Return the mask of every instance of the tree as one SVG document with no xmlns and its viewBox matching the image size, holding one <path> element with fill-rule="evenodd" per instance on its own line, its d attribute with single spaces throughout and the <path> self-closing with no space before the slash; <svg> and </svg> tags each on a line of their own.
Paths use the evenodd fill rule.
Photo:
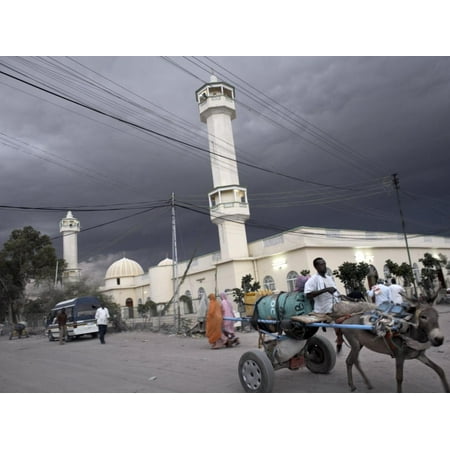
<svg viewBox="0 0 450 450">
<path fill-rule="evenodd" d="M 402 277 L 404 282 L 404 287 L 410 287 L 414 280 L 414 274 L 411 266 L 404 262 L 400 264 L 395 263 L 389 259 L 385 263 L 389 270 L 390 274 L 396 277 Z"/>
<path fill-rule="evenodd" d="M 395 276 L 398 276 L 399 265 L 391 260 L 389 259 L 385 261 L 385 263 L 389 271 L 389 273 Z"/>
<path fill-rule="evenodd" d="M 345 289 L 348 291 L 352 291 L 358 289 L 363 293 L 365 292 L 364 281 L 369 273 L 369 265 L 364 262 L 355 263 L 351 262 L 345 262 L 337 268 L 339 269 L 333 272 L 333 275 L 340 279 L 344 285 Z"/>
<path fill-rule="evenodd" d="M 7 312 L 11 321 L 16 323 L 19 318 L 25 302 L 25 288 L 32 280 L 37 286 L 45 281 L 49 282 L 54 279 L 55 270 L 57 263 L 56 253 L 50 239 L 47 235 L 41 235 L 40 231 L 34 230 L 31 226 L 27 226 L 20 230 L 16 230 L 12 231 L 9 240 L 5 242 L 3 248 L 0 252 L 0 258 L 1 290 L 0 299 L 3 305 L 2 310 Z M 62 259 L 59 264 L 60 271 L 64 270 L 65 265 Z"/>
<path fill-rule="evenodd" d="M 413 285 L 414 277 L 414 273 L 412 267 L 408 264 L 404 262 L 398 267 L 398 269 L 396 275 L 397 275 L 403 278 L 404 282 L 404 286 L 407 287 L 411 286 L 412 283 Z"/>
<path fill-rule="evenodd" d="M 99 291 L 99 285 L 91 282 L 87 278 L 83 278 L 79 281 L 70 283 L 62 287 L 48 286 L 40 290 L 37 294 L 37 298 L 32 302 L 39 302 L 42 306 L 45 312 L 49 312 L 57 303 L 67 299 L 78 297 L 91 296 L 97 297 L 101 301 L 106 302 L 110 302 L 110 297 L 104 294 Z"/>
<path fill-rule="evenodd" d="M 147 300 L 144 304 L 139 304 L 137 308 L 138 313 L 143 317 L 143 316 L 147 316 L 147 313 L 150 313 L 150 316 L 156 316 L 157 314 L 157 307 L 156 303 L 151 300 Z"/>
<path fill-rule="evenodd" d="M 437 277 L 441 281 L 443 281 L 443 277 L 442 273 L 441 264 L 446 262 L 446 257 L 442 255 L 439 255 L 440 259 L 435 258 L 429 253 L 425 253 L 423 258 L 418 259 L 424 266 L 421 271 L 421 280 L 420 285 L 428 292 L 433 290 L 434 282 Z"/>
<path fill-rule="evenodd" d="M 243 276 L 241 280 L 241 288 L 234 288 L 233 293 L 234 301 L 240 305 L 244 305 L 244 297 L 246 293 L 258 291 L 261 287 L 258 281 L 252 283 L 253 279 L 252 274 L 248 274 Z"/>
</svg>

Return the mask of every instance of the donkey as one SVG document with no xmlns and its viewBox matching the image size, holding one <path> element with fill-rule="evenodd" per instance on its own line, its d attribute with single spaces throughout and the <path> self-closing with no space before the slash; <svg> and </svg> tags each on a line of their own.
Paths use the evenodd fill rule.
<svg viewBox="0 0 450 450">
<path fill-rule="evenodd" d="M 350 352 L 346 360 L 348 384 L 352 392 L 356 390 L 353 380 L 352 369 L 354 364 L 362 376 L 368 388 L 372 389 L 371 383 L 361 368 L 358 357 L 361 349 L 364 346 L 375 352 L 392 356 L 396 361 L 396 370 L 397 392 L 402 392 L 403 370 L 405 360 L 412 359 L 417 359 L 435 371 L 438 375 L 446 393 L 450 392 L 449 386 L 443 369 L 428 358 L 425 354 L 426 349 L 431 346 L 441 346 L 445 338 L 439 329 L 438 318 L 438 313 L 432 306 L 433 299 L 421 297 L 420 299 L 406 299 L 410 305 L 410 312 L 412 316 L 407 332 L 396 335 L 379 336 L 369 331 L 352 328 L 343 328 L 342 331 L 351 348 Z M 343 321 L 346 324 L 359 324 L 363 313 L 358 313 Z"/>
</svg>

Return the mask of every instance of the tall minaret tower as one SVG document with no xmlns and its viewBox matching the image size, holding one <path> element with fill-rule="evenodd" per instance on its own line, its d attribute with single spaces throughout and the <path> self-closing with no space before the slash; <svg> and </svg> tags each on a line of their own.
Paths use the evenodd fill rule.
<svg viewBox="0 0 450 450">
<path fill-rule="evenodd" d="M 236 117 L 235 102 L 235 88 L 225 82 L 219 82 L 215 76 L 211 76 L 211 81 L 196 91 L 196 99 L 199 106 L 200 118 L 207 125 L 210 155 L 214 189 L 208 195 L 211 221 L 218 226 L 221 252 L 221 260 L 227 260 L 248 257 L 248 247 L 245 226 L 245 222 L 250 216 L 246 188 L 239 185 L 239 180 L 231 121 Z"/>
<path fill-rule="evenodd" d="M 66 281 L 70 282 L 79 281 L 80 277 L 80 270 L 78 267 L 78 258 L 77 235 L 80 231 L 80 221 L 73 217 L 72 212 L 68 211 L 67 216 L 60 221 L 60 232 L 63 236 L 63 257 L 67 264 L 67 266 L 63 274 L 63 282 Z"/>
</svg>

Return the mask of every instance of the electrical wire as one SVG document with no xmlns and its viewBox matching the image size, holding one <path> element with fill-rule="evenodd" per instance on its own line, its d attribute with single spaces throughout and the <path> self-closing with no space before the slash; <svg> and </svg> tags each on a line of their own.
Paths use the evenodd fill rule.
<svg viewBox="0 0 450 450">
<path fill-rule="evenodd" d="M 70 98 L 66 94 L 62 94 L 57 91 L 52 91 L 46 87 L 37 85 L 35 82 L 28 81 L 18 76 L 13 75 L 4 71 L 0 71 L 0 73 L 15 80 L 26 84 L 61 99 L 71 102 L 76 105 L 85 108 L 102 115 L 111 118 L 140 130 L 181 145 L 210 154 L 223 159 L 227 159 L 233 161 L 237 161 L 233 158 L 230 158 L 205 149 L 201 147 L 173 137 L 130 121 L 116 115 L 107 112 L 95 107 L 82 102 L 74 98 Z M 238 160 L 238 164 L 271 174 L 280 176 L 289 179 L 319 186 L 324 186 L 336 189 L 343 189 L 342 187 L 325 183 L 317 182 L 305 179 L 262 167 L 252 163 L 243 162 Z M 6 66 L 10 70 L 16 72 L 20 75 L 27 77 L 27 75 L 22 73 L 16 69 L 0 62 L 0 65 Z"/>
</svg>

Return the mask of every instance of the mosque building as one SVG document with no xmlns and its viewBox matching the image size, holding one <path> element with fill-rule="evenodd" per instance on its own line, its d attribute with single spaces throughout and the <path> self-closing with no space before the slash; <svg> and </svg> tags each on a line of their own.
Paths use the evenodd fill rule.
<svg viewBox="0 0 450 450">
<path fill-rule="evenodd" d="M 246 188 L 240 185 L 233 138 L 232 121 L 236 116 L 234 86 L 218 81 L 213 75 L 210 81 L 195 92 L 201 121 L 207 126 L 213 184 L 213 188 L 208 194 L 211 221 L 218 227 L 220 249 L 213 253 L 199 256 L 193 259 L 179 292 L 181 300 L 181 313 L 188 314 L 196 311 L 196 302 L 202 294 L 226 292 L 241 287 L 242 276 L 249 274 L 265 289 L 276 291 L 290 291 L 294 289 L 295 281 L 301 270 L 308 270 L 314 275 L 313 259 L 319 256 L 325 258 L 329 270 L 337 269 L 344 261 L 369 263 L 371 270 L 367 282 L 368 288 L 378 277 L 389 278 L 385 262 L 389 259 L 400 264 L 407 259 L 404 234 L 305 227 L 301 226 L 251 243 L 247 242 L 245 223 L 250 216 L 250 212 Z M 106 272 L 102 292 L 123 307 L 124 318 L 133 318 L 137 306 L 149 300 L 158 306 L 167 303 L 174 294 L 174 279 L 173 261 L 167 258 L 145 272 L 139 263 L 124 257 L 111 265 Z M 408 235 L 409 252 L 414 272 L 419 278 L 421 266 L 419 260 L 428 252 L 437 258 L 440 253 L 450 257 L 450 238 L 439 236 Z M 79 275 L 76 258 L 76 236 L 81 224 L 70 213 L 61 222 L 60 230 L 63 234 L 64 248 L 64 257 L 68 263 L 67 276 L 73 278 Z M 186 271 L 189 261 L 176 263 L 179 277 Z M 345 293 L 344 286 L 336 279 L 339 291 Z"/>
</svg>

